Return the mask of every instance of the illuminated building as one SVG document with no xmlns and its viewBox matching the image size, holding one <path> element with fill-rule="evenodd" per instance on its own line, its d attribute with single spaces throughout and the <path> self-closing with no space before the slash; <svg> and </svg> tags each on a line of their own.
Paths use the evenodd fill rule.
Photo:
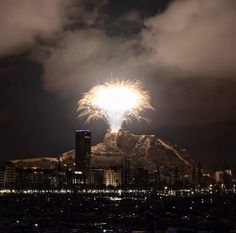
<svg viewBox="0 0 236 233">
<path fill-rule="evenodd" d="M 107 186 L 111 186 L 116 187 L 120 185 L 121 185 L 121 172 L 110 169 L 106 169 L 105 171 L 104 169 L 104 184 Z"/>
<path fill-rule="evenodd" d="M 223 172 L 221 171 L 217 171 L 214 173 L 214 177 L 217 183 L 220 182 L 222 182 L 223 178 Z"/>
<path fill-rule="evenodd" d="M 223 172 L 226 174 L 230 176 L 232 176 L 232 170 L 228 169 L 227 169 Z"/>
<path fill-rule="evenodd" d="M 122 183 L 122 168 L 116 167 L 110 168 L 91 168 L 90 171 L 89 183 L 94 186 L 98 187 L 102 187 L 106 186 L 106 187 L 110 186 L 115 187 L 120 186 Z"/>
</svg>

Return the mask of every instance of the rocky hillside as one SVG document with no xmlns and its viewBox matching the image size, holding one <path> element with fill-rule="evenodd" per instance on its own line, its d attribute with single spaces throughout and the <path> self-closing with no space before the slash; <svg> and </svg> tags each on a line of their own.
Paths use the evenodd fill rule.
<svg viewBox="0 0 236 233">
<path fill-rule="evenodd" d="M 106 134 L 102 143 L 98 144 L 92 148 L 92 154 L 91 165 L 92 167 L 109 166 L 118 166 L 124 162 L 124 158 L 130 161 L 131 166 L 141 166 L 149 170 L 155 170 L 158 165 L 166 168 L 173 171 L 176 167 L 185 173 L 191 173 L 194 162 L 185 154 L 183 150 L 177 148 L 166 141 L 157 137 L 153 135 L 134 135 L 122 130 L 117 133 L 108 133 Z"/>
<path fill-rule="evenodd" d="M 13 160 L 9 161 L 13 163 L 18 167 L 33 168 L 35 168 L 52 169 L 56 167 L 58 163 L 58 159 L 57 158 L 49 157 L 39 157 L 35 158 L 25 159 Z"/>
<path fill-rule="evenodd" d="M 150 171 L 152 171 L 156 169 L 158 165 L 168 170 L 172 171 L 177 167 L 179 171 L 181 171 L 186 174 L 191 174 L 194 161 L 187 156 L 183 150 L 179 149 L 168 142 L 153 135 L 135 135 L 125 131 L 121 130 L 117 133 L 107 133 L 104 138 L 103 142 L 92 147 L 91 162 L 91 167 L 95 168 L 118 167 L 123 165 L 125 161 L 129 161 L 130 168 L 140 166 Z M 31 167 L 52 168 L 58 166 L 58 159 L 54 158 L 33 158 L 35 159 L 16 160 L 12 161 L 18 166 Z M 73 169 L 74 165 L 74 150 L 63 153 L 60 157 L 61 165 Z"/>
</svg>

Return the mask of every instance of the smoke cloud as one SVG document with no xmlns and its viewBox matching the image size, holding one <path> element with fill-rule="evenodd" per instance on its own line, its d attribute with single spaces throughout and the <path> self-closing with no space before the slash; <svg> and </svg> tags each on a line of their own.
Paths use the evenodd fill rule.
<svg viewBox="0 0 236 233">
<path fill-rule="evenodd" d="M 184 77 L 183 72 L 188 73 L 196 78 L 223 77 L 227 77 L 231 78 L 236 76 L 236 67 L 234 63 L 236 59 L 236 30 L 235 26 L 236 18 L 236 5 L 234 0 L 211 0 L 207 1 L 201 0 L 183 0 L 181 1 L 175 1 L 162 13 L 148 19 L 143 22 L 145 27 L 142 31 L 128 37 L 109 36 L 106 30 L 106 24 L 101 28 L 83 28 L 85 29 L 66 32 L 56 48 L 52 52 L 50 56 L 44 61 L 45 67 L 45 85 L 48 90 L 63 92 L 82 84 L 83 82 L 90 83 L 89 80 L 99 79 L 109 76 L 109 72 L 119 73 L 125 75 L 134 76 L 137 74 L 142 77 L 154 74 L 161 68 L 171 69 L 176 71 L 175 78 Z M 136 12 L 130 12 L 130 16 L 126 14 L 123 18 L 127 26 L 128 24 L 126 20 L 140 24 L 140 18 Z M 117 22 L 122 22 L 122 16 Z"/>
<path fill-rule="evenodd" d="M 125 40 L 121 38 L 108 37 L 105 33 L 100 30 L 92 29 L 85 30 L 81 30 L 77 32 L 68 32 L 53 51 L 50 56 L 46 59 L 44 64 L 45 72 L 44 80 L 45 82 L 45 86 L 47 90 L 63 94 L 73 91 L 78 93 L 78 89 L 81 90 L 81 86 L 87 89 L 89 85 L 93 85 L 97 82 L 102 82 L 112 77 L 112 72 L 116 77 L 127 76 L 129 71 L 135 66 L 136 68 L 138 61 L 136 58 L 138 56 L 138 52 L 135 48 L 136 42 L 135 40 Z"/>
<path fill-rule="evenodd" d="M 23 52 L 27 49 L 31 47 L 41 39 L 48 39 L 54 35 L 57 32 L 61 30 L 65 22 L 65 11 L 66 5 L 63 1 L 59 0 L 19 0 L 2 0 L 0 3 L 0 28 L 1 32 L 0 43 L 0 56 L 14 55 Z"/>
<path fill-rule="evenodd" d="M 142 44 L 151 50 L 150 59 L 149 61 L 154 64 L 163 64 L 170 67 L 174 67 L 196 74 L 212 76 L 223 77 L 232 75 L 236 76 L 236 68 L 235 64 L 236 56 L 236 29 L 235 25 L 236 19 L 236 2 L 233 0 L 182 0 L 180 1 L 174 1 L 165 12 L 148 19 L 145 23 L 147 29 L 143 30 L 142 35 Z"/>
<path fill-rule="evenodd" d="M 167 121 L 178 123 L 189 121 L 195 122 L 204 121 L 208 119 L 225 120 L 235 117 L 236 113 L 232 109 L 231 100 L 236 97 L 234 93 L 236 70 L 235 62 L 236 58 L 236 2 L 232 0 L 174 0 L 165 11 L 148 18 L 143 19 L 137 10 L 133 10 L 118 17 L 115 23 L 109 23 L 109 15 L 103 10 L 109 1 L 97 0 L 90 4 L 85 1 L 35 0 L 2 0 L 0 4 L 0 28 L 3 33 L 0 39 L 0 56 L 15 54 L 29 48 L 34 47 L 32 56 L 43 65 L 44 72 L 43 76 L 44 86 L 49 92 L 62 96 L 78 96 L 95 84 L 103 82 L 112 76 L 116 77 L 137 78 L 143 78 L 156 100 L 156 108 L 164 115 L 159 117 L 157 121 L 166 121 L 166 115 L 173 117 Z M 52 39 L 52 43 L 44 44 L 37 43 L 41 40 L 47 41 Z M 222 85 L 221 80 L 231 80 Z"/>
</svg>

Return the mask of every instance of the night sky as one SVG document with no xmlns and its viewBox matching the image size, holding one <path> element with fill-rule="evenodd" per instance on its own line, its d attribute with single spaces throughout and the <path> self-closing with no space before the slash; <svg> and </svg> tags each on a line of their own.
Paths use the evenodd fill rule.
<svg viewBox="0 0 236 233">
<path fill-rule="evenodd" d="M 1 89 L 0 108 L 0 150 L 1 160 L 42 156 L 55 156 L 74 148 L 74 129 L 91 128 L 93 136 L 93 144 L 100 142 L 107 130 L 106 124 L 101 120 L 85 125 L 83 119 L 77 119 L 77 102 L 85 92 L 95 85 L 111 79 L 111 72 L 113 78 L 141 79 L 145 88 L 149 91 L 154 111 L 148 111 L 146 115 L 152 119 L 152 124 L 134 122 L 130 125 L 123 125 L 124 129 L 133 133 L 146 134 L 155 134 L 187 150 L 188 154 L 197 161 L 201 161 L 204 168 L 221 169 L 225 163 L 235 170 L 236 164 L 236 110 L 235 106 L 236 96 L 236 0 L 183 0 L 179 1 L 149 0 L 98 0 L 94 1 L 66 0 L 1 0 L 0 5 L 0 85 Z"/>
</svg>

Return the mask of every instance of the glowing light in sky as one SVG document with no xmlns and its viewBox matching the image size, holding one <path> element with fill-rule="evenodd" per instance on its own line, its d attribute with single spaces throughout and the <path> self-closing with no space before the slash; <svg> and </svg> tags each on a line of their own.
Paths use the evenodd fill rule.
<svg viewBox="0 0 236 233">
<path fill-rule="evenodd" d="M 115 132 L 121 129 L 123 122 L 127 122 L 133 119 L 142 120 L 140 119 L 149 120 L 142 115 L 146 109 L 153 109 L 150 103 L 150 97 L 147 91 L 145 91 L 139 81 L 116 81 L 114 82 L 107 82 L 101 85 L 94 86 L 91 90 L 84 94 L 82 98 L 78 103 L 78 109 L 80 117 L 87 117 L 87 122 L 101 118 L 105 120 L 108 124 L 112 132 Z"/>
</svg>

